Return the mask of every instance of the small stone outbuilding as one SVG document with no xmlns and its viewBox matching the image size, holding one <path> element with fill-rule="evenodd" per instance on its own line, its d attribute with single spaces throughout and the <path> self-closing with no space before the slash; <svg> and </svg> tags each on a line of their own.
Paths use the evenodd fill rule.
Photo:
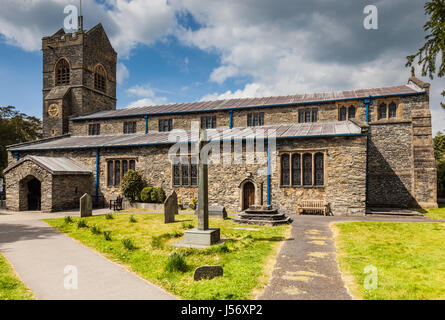
<svg viewBox="0 0 445 320">
<path fill-rule="evenodd" d="M 79 204 L 79 200 L 82 195 L 86 193 L 91 193 L 92 179 L 92 172 L 77 162 L 67 157 L 55 157 L 27 156 L 22 159 L 12 164 L 4 170 L 8 191 L 6 199 L 6 205 L 9 210 L 18 211 L 35 211 L 50 212 L 76 208 Z"/>
</svg>

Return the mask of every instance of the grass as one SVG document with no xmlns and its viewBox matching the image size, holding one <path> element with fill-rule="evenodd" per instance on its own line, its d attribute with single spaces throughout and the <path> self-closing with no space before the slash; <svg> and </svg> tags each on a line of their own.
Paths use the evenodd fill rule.
<svg viewBox="0 0 445 320">
<path fill-rule="evenodd" d="M 445 204 L 439 204 L 439 208 L 435 209 L 426 209 L 422 210 L 422 214 L 423 213 L 429 217 L 430 219 L 437 220 L 445 219 Z"/>
<path fill-rule="evenodd" d="M 132 212 L 138 223 L 131 223 L 128 215 L 114 215 L 114 219 L 110 220 L 103 216 L 96 216 L 85 218 L 87 225 L 95 225 L 102 230 L 111 231 L 112 237 L 110 241 L 106 241 L 103 235 L 95 235 L 87 228 L 77 229 L 77 223 L 68 224 L 64 223 L 64 219 L 50 219 L 44 220 L 52 226 L 78 240 L 87 246 L 96 250 L 112 260 L 119 262 L 149 281 L 184 299 L 204 299 L 208 300 L 217 299 L 252 299 L 266 285 L 270 275 L 269 263 L 275 259 L 278 249 L 290 227 L 286 226 L 272 227 L 254 227 L 256 231 L 234 229 L 246 227 L 227 220 L 211 219 L 210 225 L 221 229 L 221 238 L 231 238 L 231 241 L 203 250 L 173 247 L 169 245 L 176 242 L 182 238 L 185 231 L 192 225 L 197 225 L 197 221 L 193 214 L 182 214 L 176 217 L 176 223 L 164 224 L 163 214 L 139 214 Z M 203 280 L 196 283 L 193 279 L 193 273 L 196 268 L 203 265 L 222 265 L 224 269 L 224 276 L 210 280 Z M 171 260 L 174 253 L 184 257 L 186 262 L 179 268 L 171 268 L 167 267 L 169 256 Z M 126 248 L 124 242 L 129 244 L 127 240 L 122 239 L 130 239 L 134 249 L 130 250 Z M 74 222 L 78 222 L 79 218 L 73 218 Z"/>
<path fill-rule="evenodd" d="M 12 267 L 4 257 L 0 253 L 0 300 L 34 300 L 35 298 L 32 292 L 28 289 L 26 287 L 18 277 L 14 271 Z"/>
<path fill-rule="evenodd" d="M 444 253 L 445 233 L 445 223 L 404 223 L 382 222 L 345 222 L 331 225 L 335 235 L 339 265 L 348 288 L 353 295 L 358 298 L 374 300 L 406 299 L 417 300 L 445 299 L 445 257 Z M 364 282 L 368 274 L 364 272 L 364 268 L 371 265 L 377 268 L 378 284 L 377 289 L 365 289 Z"/>
</svg>

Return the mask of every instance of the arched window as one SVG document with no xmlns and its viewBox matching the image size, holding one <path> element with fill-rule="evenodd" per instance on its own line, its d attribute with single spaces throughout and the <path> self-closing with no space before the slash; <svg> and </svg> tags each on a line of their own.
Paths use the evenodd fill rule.
<svg viewBox="0 0 445 320">
<path fill-rule="evenodd" d="M 312 185 L 312 154 L 304 154 L 303 157 L 303 185 L 307 186 Z"/>
<path fill-rule="evenodd" d="M 94 81 L 94 88 L 97 90 L 104 92 L 106 91 L 106 73 L 104 68 L 100 65 L 99 65 L 95 68 Z"/>
<path fill-rule="evenodd" d="M 55 69 L 56 75 L 56 85 L 58 86 L 69 85 L 70 83 L 70 67 L 68 61 L 65 59 L 61 59 L 57 64 Z"/>
<path fill-rule="evenodd" d="M 348 110 L 348 119 L 354 119 L 356 114 L 356 108 L 354 106 L 350 106 Z"/>
<path fill-rule="evenodd" d="M 320 186 L 324 185 L 324 157 L 323 153 L 318 153 L 316 154 L 315 155 L 314 163 L 315 169 L 314 167 L 315 173 L 315 181 L 314 185 L 319 186 Z"/>
<path fill-rule="evenodd" d="M 290 171 L 289 158 L 289 154 L 283 154 L 281 157 L 281 185 L 284 186 L 289 186 L 290 184 L 290 177 L 289 175 Z"/>
<path fill-rule="evenodd" d="M 389 118 L 396 118 L 397 110 L 397 105 L 393 102 L 392 101 L 389 105 L 389 115 L 388 113 Z"/>
<path fill-rule="evenodd" d="M 378 111 L 378 119 L 386 119 L 387 117 L 387 105 L 385 103 L 381 103 L 379 106 Z"/>
<path fill-rule="evenodd" d="M 347 113 L 346 107 L 341 107 L 339 113 L 339 120 L 341 121 L 345 121 L 346 119 L 347 114 L 346 111 Z"/>
<path fill-rule="evenodd" d="M 300 186 L 301 184 L 301 158 L 300 154 L 293 154 L 292 157 L 292 185 L 295 186 Z"/>
</svg>

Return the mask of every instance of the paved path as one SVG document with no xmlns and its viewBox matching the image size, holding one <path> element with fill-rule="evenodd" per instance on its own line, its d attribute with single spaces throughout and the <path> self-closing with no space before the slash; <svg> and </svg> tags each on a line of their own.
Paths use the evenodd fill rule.
<svg viewBox="0 0 445 320">
<path fill-rule="evenodd" d="M 270 300 L 280 299 L 287 300 L 326 300 L 333 299 L 338 300 L 353 299 L 345 287 L 336 260 L 336 250 L 329 224 L 333 222 L 348 221 L 376 221 L 409 222 L 438 222 L 423 218 L 369 217 L 339 217 L 305 216 L 292 216 L 293 221 L 290 238 L 283 245 L 277 259 L 270 282 L 259 299 Z"/>
<path fill-rule="evenodd" d="M 57 231 L 39 219 L 43 218 L 65 216 L 65 213 L 53 214 L 29 213 L 11 214 L 0 213 L 0 250 L 11 263 L 23 281 L 34 293 L 38 299 L 81 299 L 88 300 L 95 299 L 104 300 L 135 299 L 158 300 L 175 299 L 175 297 L 139 277 L 82 245 L 69 237 Z M 64 268 L 69 265 L 76 266 L 78 274 L 78 290 L 67 290 L 64 286 L 65 275 Z M 71 213 L 71 217 L 77 215 Z"/>
</svg>

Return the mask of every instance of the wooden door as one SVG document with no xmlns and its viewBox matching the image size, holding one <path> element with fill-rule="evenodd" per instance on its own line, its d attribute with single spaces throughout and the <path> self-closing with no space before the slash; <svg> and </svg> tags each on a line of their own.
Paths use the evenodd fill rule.
<svg viewBox="0 0 445 320">
<path fill-rule="evenodd" d="M 245 210 L 251 206 L 255 204 L 255 188 L 253 184 L 254 183 L 248 182 L 244 185 L 243 190 L 243 210 Z"/>
</svg>

